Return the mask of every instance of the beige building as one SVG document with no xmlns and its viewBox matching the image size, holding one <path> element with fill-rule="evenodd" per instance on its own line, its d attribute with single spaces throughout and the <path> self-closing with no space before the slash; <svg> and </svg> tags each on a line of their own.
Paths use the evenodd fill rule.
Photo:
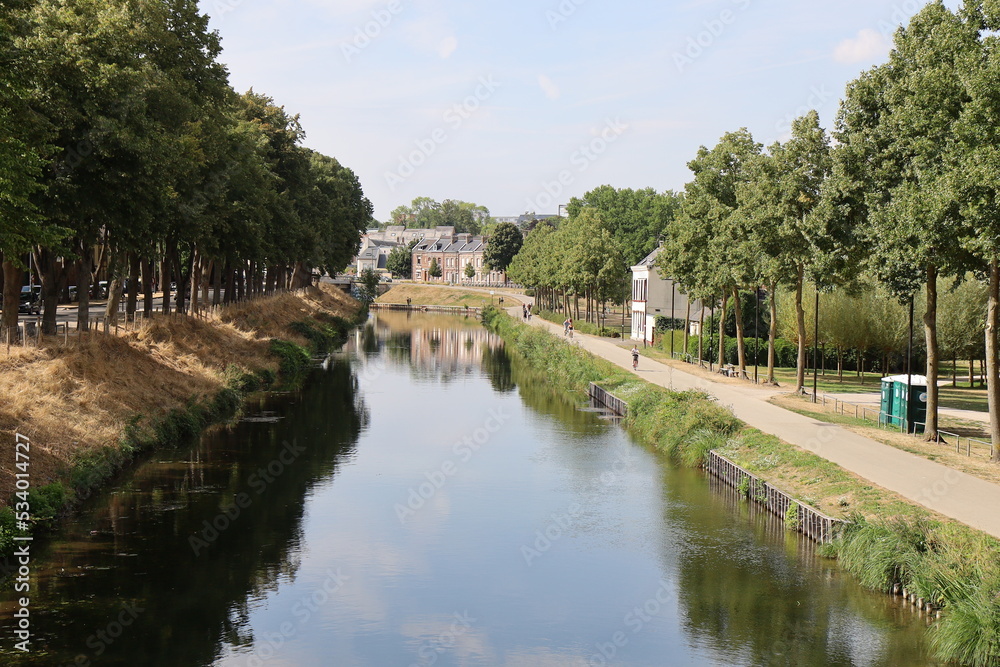
<svg viewBox="0 0 1000 667">
<path fill-rule="evenodd" d="M 492 285 L 500 285 L 506 282 L 505 272 L 495 271 L 487 271 L 484 267 L 483 254 L 487 244 L 484 238 L 465 233 L 421 241 L 412 249 L 412 276 L 414 280 L 429 282 L 439 282 L 451 284 Z M 431 265 L 436 261 L 440 269 L 441 277 L 432 277 L 429 272 Z M 472 277 L 466 275 L 467 268 L 470 264 L 474 270 Z"/>
</svg>

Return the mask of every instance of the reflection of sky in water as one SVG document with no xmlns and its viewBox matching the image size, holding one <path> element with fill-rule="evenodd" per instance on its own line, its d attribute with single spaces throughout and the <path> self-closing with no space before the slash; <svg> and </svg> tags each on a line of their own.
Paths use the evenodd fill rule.
<svg viewBox="0 0 1000 667">
<path fill-rule="evenodd" d="M 778 598 L 793 592 L 823 615 L 812 641 L 846 648 L 847 654 L 810 664 L 888 665 L 882 654 L 892 635 L 859 615 L 838 579 L 803 567 L 778 544 L 760 544 L 742 516 L 716 511 L 706 484 L 694 472 L 665 470 L 646 450 L 632 445 L 620 429 L 600 425 L 593 415 L 574 414 L 569 422 L 554 408 L 536 412 L 521 400 L 532 390 L 497 394 L 480 369 L 484 346 L 493 342 L 481 329 L 462 332 L 428 352 L 434 329 L 426 326 L 411 335 L 407 363 L 380 364 L 376 354 L 366 360 L 377 372 L 357 371 L 371 420 L 357 445 L 357 456 L 331 480 L 314 488 L 307 501 L 300 564 L 292 579 L 249 603 L 255 645 L 225 649 L 216 664 L 222 667 L 259 664 L 302 667 L 312 665 L 658 665 L 763 664 L 760 650 L 731 641 L 742 633 L 762 635 L 761 646 L 773 641 L 773 664 L 786 664 L 779 650 L 784 627 L 748 626 L 739 632 L 712 634 L 712 622 L 698 617 L 744 602 L 730 590 L 716 590 L 705 600 L 696 586 L 731 585 L 740 577 L 781 575 L 795 581 L 758 584 Z M 320 592 L 335 572 L 344 580 L 329 597 Z M 444 369 L 459 370 L 445 383 L 428 381 Z M 303 609 L 314 594 L 324 599 L 306 619 Z M 412 367 L 420 369 L 422 382 L 414 382 Z M 763 608 L 774 601 L 759 595 Z"/>
</svg>

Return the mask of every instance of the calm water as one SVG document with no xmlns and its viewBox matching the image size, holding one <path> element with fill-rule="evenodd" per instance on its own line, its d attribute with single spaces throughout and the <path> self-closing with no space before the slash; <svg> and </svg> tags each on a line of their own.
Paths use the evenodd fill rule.
<svg viewBox="0 0 1000 667">
<path fill-rule="evenodd" d="M 1 663 L 20 665 L 308 666 L 391 665 L 925 665 L 924 621 L 908 610 L 860 590 L 802 543 L 710 485 L 701 474 L 667 465 L 553 387 L 557 379 L 540 377 L 473 322 L 450 317 L 380 315 L 297 393 L 270 397 L 247 409 L 247 420 L 182 449 L 162 453 L 94 502 L 35 558 L 31 600 L 33 651 L 28 656 L 11 651 L 12 592 L 4 591 Z"/>
</svg>

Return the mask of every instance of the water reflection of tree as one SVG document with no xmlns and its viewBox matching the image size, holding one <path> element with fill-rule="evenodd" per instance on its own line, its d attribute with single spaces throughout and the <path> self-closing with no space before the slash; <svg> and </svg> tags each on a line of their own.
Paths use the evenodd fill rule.
<svg viewBox="0 0 1000 667">
<path fill-rule="evenodd" d="M 576 395 L 569 392 L 558 382 L 533 367 L 520 354 L 509 354 L 512 380 L 519 390 L 519 396 L 535 413 L 552 418 L 560 424 L 560 428 L 579 435 L 598 433 L 601 429 L 606 428 L 606 423 L 599 421 L 594 414 L 580 411 L 580 407 L 584 404 L 585 398 L 582 394 Z"/>
<path fill-rule="evenodd" d="M 513 378 L 513 372 L 511 364 L 511 358 L 502 341 L 496 341 L 495 344 L 488 344 L 483 347 L 482 354 L 482 367 L 495 391 L 505 393 L 513 391 L 517 386 Z"/>
<path fill-rule="evenodd" d="M 356 379 L 346 362 L 337 362 L 289 399 L 261 403 L 260 408 L 276 408 L 286 416 L 276 423 L 245 423 L 215 433 L 188 449 L 178 450 L 167 462 L 141 467 L 123 488 L 98 500 L 68 538 L 55 544 L 31 601 L 36 645 L 47 650 L 26 654 L 0 653 L 3 664 L 30 665 L 70 664 L 79 654 L 100 665 L 209 665 L 216 659 L 222 642 L 248 646 L 254 641 L 247 624 L 249 600 L 296 576 L 302 547 L 303 506 L 310 489 L 333 476 L 341 462 L 353 455 L 356 440 L 367 419 L 367 411 L 356 391 Z M 189 544 L 189 536 L 200 532 L 243 491 L 253 502 L 197 557 Z M 124 603 L 133 603 L 145 610 L 97 660 L 92 635 L 119 617 Z M 288 442 L 305 448 L 259 495 L 250 477 L 276 460 Z"/>
<path fill-rule="evenodd" d="M 678 533 L 671 530 L 671 541 L 663 546 L 664 555 L 678 573 L 678 592 L 684 627 L 692 645 L 710 646 L 728 662 L 753 665 L 875 665 L 928 664 L 919 624 L 894 624 L 887 613 L 888 600 L 864 591 L 843 578 L 833 563 L 820 560 L 796 535 L 787 534 L 767 516 L 749 517 L 746 505 L 728 503 L 695 474 L 671 474 L 664 487 L 667 524 L 683 527 L 683 539 L 676 539 Z M 784 550 L 775 546 L 775 540 L 784 540 Z"/>
</svg>

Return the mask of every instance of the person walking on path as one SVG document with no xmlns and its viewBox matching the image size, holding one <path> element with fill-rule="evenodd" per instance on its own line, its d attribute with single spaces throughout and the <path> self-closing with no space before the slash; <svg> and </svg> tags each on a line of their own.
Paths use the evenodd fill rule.
<svg viewBox="0 0 1000 667">
<path fill-rule="evenodd" d="M 633 370 L 637 370 L 638 364 L 639 355 L 639 351 L 635 343 L 631 351 L 632 359 L 632 364 Z"/>
<path fill-rule="evenodd" d="M 571 319 L 567 318 L 563 323 L 564 329 L 564 336 L 568 336 L 571 325 Z"/>
</svg>

